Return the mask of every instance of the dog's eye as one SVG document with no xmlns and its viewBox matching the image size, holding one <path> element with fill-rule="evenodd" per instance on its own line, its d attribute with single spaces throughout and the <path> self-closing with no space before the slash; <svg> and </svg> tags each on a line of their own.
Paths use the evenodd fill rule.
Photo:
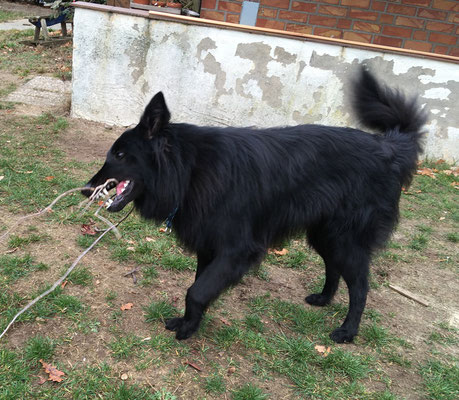
<svg viewBox="0 0 459 400">
<path fill-rule="evenodd" d="M 120 160 L 125 157 L 125 153 L 121 151 L 117 152 L 115 155 L 116 159 Z"/>
</svg>

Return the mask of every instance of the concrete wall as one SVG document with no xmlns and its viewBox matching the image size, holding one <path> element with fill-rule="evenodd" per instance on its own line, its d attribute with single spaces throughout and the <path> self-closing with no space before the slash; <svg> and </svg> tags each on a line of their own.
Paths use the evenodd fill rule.
<svg viewBox="0 0 459 400">
<path fill-rule="evenodd" d="M 289 38 L 204 26 L 77 8 L 75 13 L 72 116 L 118 125 L 130 125 L 138 122 L 144 106 L 157 91 L 163 91 L 174 121 L 205 125 L 268 126 L 312 123 L 355 126 L 349 116 L 346 95 L 348 83 L 358 64 L 365 61 L 385 81 L 411 94 L 418 93 L 429 115 L 426 156 L 459 161 L 459 65 L 454 63 L 313 42 L 302 39 Z"/>
</svg>

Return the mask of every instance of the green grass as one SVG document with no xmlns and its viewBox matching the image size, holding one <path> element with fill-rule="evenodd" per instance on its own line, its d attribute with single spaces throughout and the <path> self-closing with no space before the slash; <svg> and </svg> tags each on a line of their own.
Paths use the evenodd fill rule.
<svg viewBox="0 0 459 400">
<path fill-rule="evenodd" d="M 0 284 L 9 284 L 14 282 L 21 278 L 26 276 L 35 271 L 43 271 L 48 269 L 47 265 L 43 263 L 38 263 L 33 260 L 32 256 L 28 255 L 23 256 L 5 255 L 0 255 Z"/>
<path fill-rule="evenodd" d="M 112 356 L 118 359 L 125 359 L 130 357 L 134 352 L 141 344 L 141 339 L 133 334 L 122 336 L 117 338 L 109 344 L 112 354 Z"/>
<path fill-rule="evenodd" d="M 442 400 L 454 400 L 459 398 L 459 365 L 457 361 L 454 363 L 446 363 L 436 360 L 431 360 L 421 366 L 420 371 L 424 384 L 425 390 L 429 399 Z"/>
<path fill-rule="evenodd" d="M 4 22 L 19 19 L 24 18 L 26 14 L 25 13 L 20 11 L 16 11 L 4 10 L 0 9 L 0 22 Z"/>
<path fill-rule="evenodd" d="M 149 304 L 145 309 L 145 321 L 149 323 L 154 322 L 163 322 L 168 319 L 174 317 L 178 316 L 178 312 L 176 308 L 169 303 L 165 301 L 154 301 Z"/>
<path fill-rule="evenodd" d="M 249 383 L 233 391 L 231 399 L 234 400 L 263 400 L 268 398 L 267 394 L 264 393 L 261 389 L 256 386 Z"/>
<path fill-rule="evenodd" d="M 34 29 L 21 31 L 16 30 L 6 31 L 0 31 L 0 47 L 3 53 L 0 59 L 0 70 L 4 70 L 22 77 L 27 77 L 31 75 L 44 74 L 50 74 L 56 77 L 66 80 L 71 80 L 72 52 L 72 47 L 71 43 L 58 46 L 42 46 L 32 47 L 20 42 L 34 39 Z"/>
<path fill-rule="evenodd" d="M 55 351 L 56 343 L 49 338 L 41 335 L 37 335 L 27 340 L 24 352 L 25 359 L 32 362 L 37 362 L 41 359 L 45 361 L 49 361 L 53 356 Z"/>
</svg>

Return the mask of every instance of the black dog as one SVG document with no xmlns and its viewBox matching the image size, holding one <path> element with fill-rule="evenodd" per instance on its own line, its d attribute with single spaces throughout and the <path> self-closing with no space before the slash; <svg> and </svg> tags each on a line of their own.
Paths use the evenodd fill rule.
<svg viewBox="0 0 459 400">
<path fill-rule="evenodd" d="M 306 296 L 306 302 L 319 307 L 329 303 L 336 291 L 341 275 L 348 286 L 350 302 L 348 314 L 342 326 L 332 332 L 331 337 L 335 342 L 350 342 L 357 333 L 368 290 L 368 270 L 372 252 L 387 241 L 398 220 L 398 205 L 402 187 L 410 183 L 421 148 L 421 128 L 427 119 L 414 99 L 408 100 L 400 93 L 381 86 L 363 67 L 354 83 L 353 109 L 361 122 L 380 134 L 370 134 L 356 129 L 311 125 L 265 129 L 203 127 L 169 122 L 170 116 L 162 93 L 156 94 L 146 108 L 137 127 L 125 131 L 109 150 L 105 164 L 86 186 L 92 188 L 111 178 L 117 179 L 116 196 L 107 205 L 109 211 L 119 211 L 131 201 L 144 218 L 161 222 L 169 217 L 178 238 L 186 247 L 197 254 L 197 269 L 195 282 L 187 291 L 185 316 L 167 321 L 166 328 L 176 332 L 177 339 L 187 339 L 197 330 L 206 308 L 225 288 L 237 283 L 248 270 L 261 262 L 268 248 L 293 235 L 306 233 L 309 243 L 325 261 L 326 279 L 322 293 Z"/>
</svg>

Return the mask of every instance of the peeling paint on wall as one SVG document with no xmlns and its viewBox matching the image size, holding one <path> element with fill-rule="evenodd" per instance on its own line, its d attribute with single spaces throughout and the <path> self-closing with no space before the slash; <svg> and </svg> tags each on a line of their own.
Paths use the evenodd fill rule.
<svg viewBox="0 0 459 400">
<path fill-rule="evenodd" d="M 157 20 L 77 8 L 74 20 L 74 68 L 72 102 L 72 116 L 121 125 L 129 125 L 137 122 L 144 106 L 157 91 L 163 90 L 174 120 L 205 125 L 266 126 L 315 123 L 343 126 L 357 126 L 350 115 L 347 98 L 352 77 L 360 64 L 365 63 L 392 87 L 397 87 L 410 95 L 418 94 L 421 102 L 429 114 L 426 142 L 426 156 L 459 161 L 459 65 L 451 63 L 340 46 L 231 30 L 208 26 L 187 25 L 177 22 Z"/>
</svg>

